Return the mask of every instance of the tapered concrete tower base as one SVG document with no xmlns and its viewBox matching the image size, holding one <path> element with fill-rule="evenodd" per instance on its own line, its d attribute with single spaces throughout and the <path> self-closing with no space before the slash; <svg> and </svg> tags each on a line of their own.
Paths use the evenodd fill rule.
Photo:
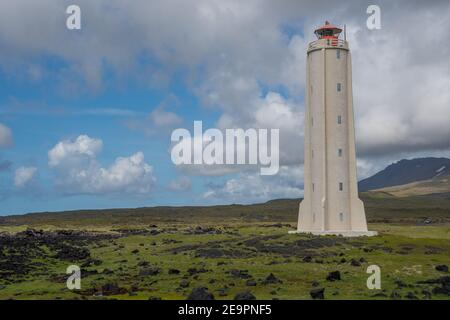
<svg viewBox="0 0 450 320">
<path fill-rule="evenodd" d="M 363 201 L 358 198 L 358 190 L 356 168 L 355 133 L 352 94 L 352 74 L 350 49 L 346 40 L 339 39 L 339 35 L 342 30 L 328 23 L 315 31 L 319 40 L 310 42 L 307 53 L 307 76 L 305 90 L 304 198 L 300 205 L 297 232 L 319 235 L 339 235 L 347 237 L 374 236 L 376 232 L 368 231 Z"/>
<path fill-rule="evenodd" d="M 304 231 L 292 230 L 294 231 L 289 231 L 289 234 L 293 234 L 302 233 L 316 235 L 323 236 L 327 236 L 331 235 L 336 236 L 350 237 L 375 236 L 378 234 L 376 231 L 308 231 Z"/>
</svg>

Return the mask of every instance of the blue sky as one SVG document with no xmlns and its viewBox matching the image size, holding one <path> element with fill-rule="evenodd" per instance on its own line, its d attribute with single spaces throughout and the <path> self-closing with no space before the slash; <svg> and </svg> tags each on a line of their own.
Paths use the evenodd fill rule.
<svg viewBox="0 0 450 320">
<path fill-rule="evenodd" d="M 360 1 L 337 2 L 332 5 L 325 1 L 166 1 L 78 1 L 82 14 L 82 30 L 66 29 L 66 8 L 72 1 L 7 1 L 0 2 L 0 215 L 90 208 L 135 207 L 161 205 L 199 205 L 260 202 L 276 198 L 301 197 L 303 190 L 303 100 L 306 47 L 314 39 L 313 30 L 327 19 L 338 25 L 346 24 L 353 57 L 353 81 L 359 177 L 367 177 L 396 160 L 421 156 L 448 156 L 450 148 L 449 107 L 450 66 L 446 31 L 450 26 L 448 3 L 440 0 L 430 4 L 400 1 L 395 5 L 388 1 L 381 1 L 382 29 L 375 31 L 366 28 L 368 2 Z M 231 172 L 226 168 L 190 167 L 178 168 L 170 161 L 171 130 L 180 127 L 193 131 L 193 120 L 202 120 L 204 128 L 263 128 L 280 130 L 280 170 L 276 176 L 260 176 L 258 167 L 237 168 Z M 431 46 L 434 51 L 434 59 L 427 59 Z"/>
<path fill-rule="evenodd" d="M 152 111 L 162 105 L 167 109 L 174 109 L 183 120 L 187 129 L 192 130 L 193 120 L 200 119 L 207 125 L 212 126 L 217 118 L 217 112 L 199 107 L 199 100 L 187 91 L 184 86 L 175 79 L 169 87 L 162 89 L 154 89 L 135 82 L 116 84 L 112 76 L 105 76 L 104 81 L 111 84 L 99 91 L 73 96 L 66 96 L 55 90 L 56 80 L 50 77 L 45 82 L 35 83 L 13 79 L 2 73 L 1 78 L 0 103 L 4 108 L 1 115 L 1 122 L 12 130 L 14 137 L 12 146 L 2 150 L 2 158 L 14 163 L 38 168 L 38 184 L 33 186 L 34 190 L 13 190 L 5 191 L 11 194 L 2 199 L 2 213 L 9 213 L 48 210 L 64 210 L 70 208 L 128 207 L 132 206 L 201 203 L 200 199 L 192 198 L 192 195 L 182 192 L 174 198 L 167 188 L 171 181 L 176 179 L 178 174 L 170 159 L 170 132 L 144 134 L 141 129 L 133 129 L 128 126 L 129 122 L 140 120 L 149 116 Z M 126 156 L 142 150 L 148 163 L 154 164 L 154 174 L 158 182 L 150 194 L 127 197 L 115 194 L 60 196 L 53 185 L 54 173 L 48 167 L 48 152 L 61 140 L 72 140 L 83 134 L 103 140 L 104 146 L 97 160 L 106 166 L 112 163 L 119 156 Z M 194 179 L 192 189 L 202 189 L 202 178 Z M 57 63 L 48 58 L 42 66 L 53 69 Z M 7 184 L 12 184 L 13 176 L 7 173 L 1 173 Z"/>
</svg>

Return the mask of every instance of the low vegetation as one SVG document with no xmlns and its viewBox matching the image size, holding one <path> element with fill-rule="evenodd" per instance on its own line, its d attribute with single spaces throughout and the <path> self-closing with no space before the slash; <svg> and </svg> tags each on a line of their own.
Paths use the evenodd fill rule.
<svg viewBox="0 0 450 320">
<path fill-rule="evenodd" d="M 209 207 L 153 208 L 55 213 L 44 213 L 2 218 L 0 222 L 0 299 L 183 299 L 189 298 L 242 299 L 308 299 L 315 298 L 336 299 L 449 299 L 450 229 L 450 201 L 443 195 L 398 198 L 382 193 L 366 193 L 364 198 L 371 230 L 379 231 L 380 236 L 367 238 L 320 237 L 287 233 L 295 227 L 299 200 L 277 200 L 262 204 L 243 206 L 238 205 Z M 74 264 L 81 267 L 81 290 L 68 290 L 66 268 Z M 381 290 L 369 290 L 366 285 L 368 266 L 374 264 L 381 268 Z"/>
</svg>

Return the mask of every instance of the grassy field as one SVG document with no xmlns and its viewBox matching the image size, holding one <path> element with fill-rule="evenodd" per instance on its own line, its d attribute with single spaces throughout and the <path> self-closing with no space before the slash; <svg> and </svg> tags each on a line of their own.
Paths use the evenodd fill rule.
<svg viewBox="0 0 450 320">
<path fill-rule="evenodd" d="M 288 234 L 295 226 L 299 200 L 278 200 L 251 206 L 222 206 L 203 208 L 145 208 L 133 210 L 114 210 L 37 214 L 2 218 L 0 222 L 0 299 L 185 299 L 196 287 L 204 287 L 218 299 L 232 299 L 239 293 L 250 293 L 258 299 L 311 299 L 310 290 L 324 288 L 325 299 L 450 299 L 443 289 L 449 273 L 436 266 L 450 265 L 450 202 L 444 194 L 425 197 L 397 198 L 381 193 L 369 193 L 364 195 L 370 230 L 379 231 L 380 236 L 368 238 L 317 237 L 308 235 Z M 66 267 L 73 264 L 81 266 L 82 290 L 69 290 L 66 286 Z M 374 264 L 381 268 L 381 290 L 369 290 L 366 285 L 368 266 Z M 339 271 L 341 280 L 328 281 L 327 276 L 334 271 Z"/>
</svg>

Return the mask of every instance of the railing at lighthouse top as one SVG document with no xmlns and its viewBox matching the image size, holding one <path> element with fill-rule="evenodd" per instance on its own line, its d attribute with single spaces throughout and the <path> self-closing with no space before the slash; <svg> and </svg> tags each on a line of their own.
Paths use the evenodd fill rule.
<svg viewBox="0 0 450 320">
<path fill-rule="evenodd" d="M 312 50 L 322 48 L 325 44 L 325 46 L 343 48 L 347 48 L 346 41 L 341 39 L 335 38 L 330 38 L 328 39 L 319 39 L 315 41 L 309 43 L 309 45 L 308 50 Z"/>
</svg>

